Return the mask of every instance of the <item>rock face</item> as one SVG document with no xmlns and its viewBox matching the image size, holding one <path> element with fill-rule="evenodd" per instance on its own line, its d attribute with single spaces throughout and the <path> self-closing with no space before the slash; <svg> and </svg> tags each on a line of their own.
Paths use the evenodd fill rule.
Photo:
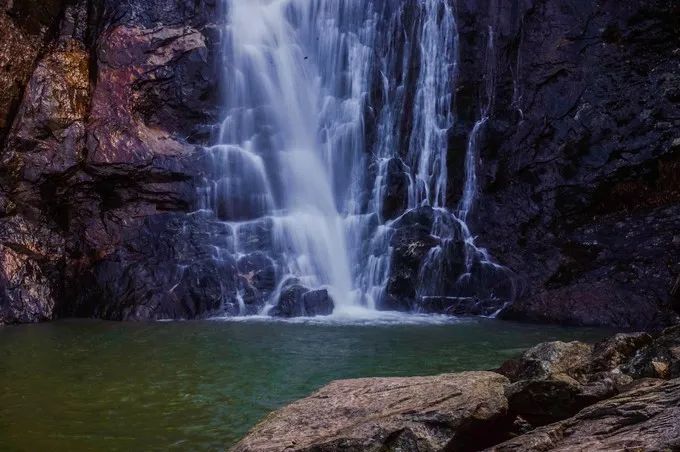
<svg viewBox="0 0 680 452">
<path fill-rule="evenodd" d="M 417 311 L 429 313 L 440 313 L 463 316 L 468 315 L 491 315 L 503 308 L 505 300 L 513 298 L 515 288 L 512 273 L 486 260 L 484 253 L 477 250 L 467 242 L 463 226 L 450 212 L 423 206 L 407 212 L 392 224 L 394 231 L 390 242 L 391 250 L 390 273 L 386 289 L 387 296 L 382 301 L 382 308 L 401 311 Z M 437 229 L 447 232 L 440 235 L 432 234 Z M 437 294 L 449 294 L 444 297 Z"/>
<path fill-rule="evenodd" d="M 466 143 L 484 101 L 490 105 L 489 117 L 479 135 L 478 200 L 467 218 L 473 236 L 507 271 L 489 263 L 481 251 L 469 262 L 460 223 L 424 207 L 402 217 L 409 192 L 404 159 L 393 158 L 370 171 L 383 173 L 380 216 L 397 224 L 390 240 L 392 269 L 382 308 L 466 315 L 493 315 L 512 297 L 516 302 L 501 313 L 504 318 L 567 324 L 649 328 L 673 322 L 680 307 L 680 237 L 676 228 L 680 210 L 680 100 L 678 4 L 664 0 L 634 0 L 627 3 L 575 1 L 566 6 L 547 0 L 462 0 L 455 2 L 461 56 L 455 100 L 457 121 L 449 135 L 447 204 L 454 212 L 461 198 Z M 45 321 L 60 316 L 78 315 L 118 319 L 194 318 L 218 314 L 257 313 L 276 289 L 272 264 L 260 255 L 268 249 L 272 224 L 264 219 L 231 231 L 212 219 L 191 217 L 205 181 L 213 180 L 214 151 L 207 150 L 220 115 L 221 2 L 213 0 L 179 1 L 142 0 L 0 1 L 0 195 L 0 323 Z M 402 2 L 404 30 L 398 29 L 394 52 L 403 52 L 416 21 L 415 2 Z M 262 213 L 254 207 L 235 209 L 236 202 L 218 207 L 220 219 L 250 220 Z M 381 78 L 375 74 L 366 121 L 366 143 L 375 139 L 370 111 L 379 111 Z M 403 126 L 408 127 L 414 95 L 409 91 L 418 67 L 405 71 Z M 437 221 L 452 230 L 446 241 L 432 233 Z M 329 300 L 317 293 L 319 313 L 329 312 Z M 235 240 L 246 250 L 247 258 L 233 253 Z M 216 246 L 218 238 L 227 240 L 227 246 Z"/>
<path fill-rule="evenodd" d="M 680 272 L 677 220 L 680 210 L 680 151 L 678 129 L 680 98 L 678 4 L 664 1 L 596 2 L 578 1 L 563 5 L 548 0 L 494 1 L 465 0 L 458 3 L 461 43 L 461 115 L 470 129 L 477 114 L 477 93 L 484 92 L 484 81 L 493 76 L 496 85 L 493 109 L 480 146 L 480 197 L 470 218 L 472 231 L 496 259 L 516 272 L 525 291 L 503 315 L 507 318 L 579 325 L 611 325 L 630 328 L 644 328 L 669 322 L 674 284 Z M 494 61 L 491 72 L 479 54 L 488 40 L 488 26 L 493 27 Z"/>
<path fill-rule="evenodd" d="M 494 259 L 511 270 L 516 281 L 515 303 L 500 314 L 506 319 L 579 325 L 607 325 L 625 328 L 653 328 L 677 320 L 680 238 L 677 232 L 677 219 L 680 214 L 680 138 L 679 134 L 680 100 L 678 5 L 662 0 L 619 3 L 578 1 L 563 5 L 547 0 L 463 0 L 455 3 L 460 46 L 456 103 L 457 125 L 449 131 L 448 174 L 448 207 L 455 211 L 461 199 L 464 155 L 470 134 L 485 107 L 489 106 L 488 117 L 478 134 L 478 197 L 467 221 L 478 246 L 486 248 Z M 398 273 L 388 287 L 388 303 L 398 308 L 414 292 L 402 282 L 404 276 L 428 250 L 427 237 L 400 235 L 396 240 L 393 266 Z M 441 312 L 494 312 L 487 300 L 472 300 L 454 292 L 450 301 L 444 297 L 426 298 L 426 304 Z M 458 250 L 443 251 L 455 263 Z M 389 193 L 399 194 L 399 183 L 391 183 Z M 459 274 L 453 270 L 446 273 L 454 281 Z M 391 206 L 395 198 L 385 197 L 386 206 Z M 487 282 L 499 281 L 498 275 L 489 276 Z M 418 19 L 408 16 L 407 25 Z M 406 125 L 409 113 L 405 107 Z"/>
<path fill-rule="evenodd" d="M 241 283 L 236 263 L 220 259 L 210 247 L 211 239 L 230 234 L 218 226 L 186 215 L 196 201 L 196 186 L 202 174 L 200 145 L 208 143 L 211 127 L 218 119 L 216 63 L 219 45 L 216 34 L 217 5 L 212 2 L 176 2 L 85 0 L 73 2 L 48 2 L 16 1 L 0 8 L 0 20 L 9 34 L 0 47 L 0 72 L 2 107 L 0 114 L 0 222 L 3 226 L 0 243 L 0 323 L 44 321 L 59 315 L 78 315 L 117 319 L 192 318 L 233 310 Z"/>
<path fill-rule="evenodd" d="M 27 1 L 3 1 L 0 5 L 0 27 L 3 31 L 3 38 L 0 44 L 0 143 L 4 143 L 16 112 L 20 105 L 23 91 L 33 71 L 40 52 L 48 41 L 53 37 L 63 6 L 64 2 L 60 0 L 50 0 L 43 2 Z"/>
<path fill-rule="evenodd" d="M 450 450 L 468 450 L 482 446 L 493 439 L 493 432 L 507 412 L 507 404 L 502 390 L 507 380 L 500 375 L 488 372 L 471 372 L 430 377 L 367 379 L 337 381 L 323 388 L 311 396 L 290 405 L 268 416 L 253 431 L 234 447 L 234 452 L 259 451 L 359 451 L 374 450 L 391 451 L 410 450 L 427 451 Z"/>
<path fill-rule="evenodd" d="M 497 372 L 470 372 L 429 377 L 403 378 L 382 378 L 336 381 L 310 396 L 269 415 L 232 449 L 239 452 L 292 450 L 297 451 L 436 451 L 481 450 L 488 446 L 493 451 L 598 450 L 677 450 L 680 446 L 680 379 L 677 375 L 680 341 L 676 326 L 654 337 L 644 333 L 620 334 L 596 344 L 554 342 L 537 345 L 518 358 L 504 363 Z M 638 369 L 653 369 L 654 374 L 636 373 Z M 649 367 L 644 363 L 658 363 Z"/>
</svg>

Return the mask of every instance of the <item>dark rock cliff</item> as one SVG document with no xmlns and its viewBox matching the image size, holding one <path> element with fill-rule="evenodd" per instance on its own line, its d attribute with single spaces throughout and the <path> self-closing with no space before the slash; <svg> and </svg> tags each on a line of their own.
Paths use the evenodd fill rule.
<svg viewBox="0 0 680 452">
<path fill-rule="evenodd" d="M 593 325 L 602 324 L 624 327 L 647 327 L 668 321 L 672 305 L 678 310 L 678 281 L 680 271 L 680 5 L 672 1 L 573 1 L 523 0 L 517 1 L 472 0 L 459 2 L 462 49 L 463 93 L 486 94 L 479 73 L 492 78 L 495 86 L 491 119 L 484 133 L 480 159 L 481 189 L 472 227 L 482 243 L 497 259 L 517 272 L 525 289 L 514 305 L 503 314 L 505 318 Z M 482 66 L 487 27 L 494 27 L 493 71 Z"/>
<path fill-rule="evenodd" d="M 190 318 L 237 310 L 237 290 L 246 294 L 246 304 L 271 290 L 267 268 L 252 268 L 216 251 L 213 244 L 233 237 L 234 231 L 193 213 L 197 190 L 207 171 L 204 150 L 219 116 L 220 17 L 218 0 L 133 0 L 47 1 L 16 0 L 0 2 L 0 26 L 5 33 L 0 45 L 0 323 L 32 322 L 73 315 L 114 319 Z M 680 304 L 680 13 L 675 1 L 621 1 L 459 0 L 455 2 L 461 37 L 461 83 L 457 96 L 460 124 L 451 133 L 450 174 L 461 174 L 461 151 L 483 104 L 491 103 L 491 117 L 482 134 L 479 200 L 471 218 L 472 231 L 497 260 L 514 271 L 523 290 L 514 305 L 502 314 L 508 318 L 578 324 L 650 327 L 671 321 Z M 449 195 L 452 206 L 459 200 L 460 187 L 453 183 Z M 397 186 L 389 209 L 404 202 Z M 493 31 L 493 52 L 487 51 L 490 26 Z"/>
</svg>

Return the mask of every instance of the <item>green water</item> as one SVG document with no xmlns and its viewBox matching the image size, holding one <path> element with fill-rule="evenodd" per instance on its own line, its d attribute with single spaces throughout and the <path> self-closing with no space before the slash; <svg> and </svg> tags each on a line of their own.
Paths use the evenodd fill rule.
<svg viewBox="0 0 680 452">
<path fill-rule="evenodd" d="M 607 334 L 601 330 L 544 327 L 487 321 L 477 321 L 454 324 L 366 325 L 302 324 L 262 322 L 198 322 L 135 324 L 77 321 L 63 321 L 49 324 L 0 328 L 0 450 L 55 451 L 104 450 L 221 450 L 233 444 L 264 415 L 290 401 L 303 396 L 333 379 L 350 377 L 427 375 L 453 371 L 489 369 L 540 341 L 560 339 L 595 340 Z"/>
</svg>

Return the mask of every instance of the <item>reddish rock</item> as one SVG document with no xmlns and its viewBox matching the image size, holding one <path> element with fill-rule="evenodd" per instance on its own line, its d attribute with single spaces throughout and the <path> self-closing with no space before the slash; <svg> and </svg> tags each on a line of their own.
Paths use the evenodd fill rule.
<svg viewBox="0 0 680 452">
<path fill-rule="evenodd" d="M 63 241 L 47 227 L 37 225 L 20 216 L 0 218 L 0 324 L 11 323 L 30 323 L 54 319 L 60 287 L 58 276 L 58 268 L 63 262 Z"/>
<path fill-rule="evenodd" d="M 16 111 L 19 107 L 25 86 L 31 76 L 40 52 L 50 36 L 50 32 L 54 27 L 61 11 L 62 1 L 47 0 L 39 5 L 30 5 L 28 1 L 4 2 L 0 4 L 0 30 L 2 30 L 2 39 L 0 39 L 0 143 L 3 143 L 13 122 Z"/>
<path fill-rule="evenodd" d="M 231 450 L 235 452 L 296 451 L 365 451 L 370 450 L 393 451 L 411 450 L 426 451 L 453 450 L 474 450 L 480 446 L 493 441 L 497 429 L 505 420 L 508 406 L 502 391 L 507 380 L 500 375 L 488 372 L 469 372 L 428 377 L 359 379 L 336 381 L 307 397 L 269 415 Z"/>
<path fill-rule="evenodd" d="M 23 181 L 38 183 L 46 176 L 65 173 L 78 165 L 82 160 L 84 149 L 85 123 L 90 103 L 89 55 L 81 42 L 70 40 L 61 43 L 47 54 L 38 64 L 26 88 L 23 101 L 18 113 L 7 144 L 7 151 L 2 157 L 1 164 Z"/>
</svg>

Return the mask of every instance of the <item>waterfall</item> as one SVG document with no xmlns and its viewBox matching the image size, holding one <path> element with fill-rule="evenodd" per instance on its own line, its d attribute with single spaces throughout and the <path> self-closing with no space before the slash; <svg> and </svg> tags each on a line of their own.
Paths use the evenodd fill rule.
<svg viewBox="0 0 680 452">
<path fill-rule="evenodd" d="M 418 302 L 435 297 L 472 298 L 476 285 L 469 282 L 492 263 L 485 252 L 476 248 L 466 223 L 476 192 L 477 143 L 492 106 L 493 91 L 487 92 L 481 117 L 471 132 L 467 149 L 451 149 L 449 134 L 456 121 L 455 98 L 459 60 L 459 39 L 453 0 L 223 0 L 228 21 L 223 37 L 225 101 L 224 116 L 215 145 L 208 150 L 211 169 L 201 196 L 201 206 L 231 228 L 233 238 L 228 247 L 243 274 L 238 296 L 238 314 L 248 313 L 248 293 L 257 292 L 265 301 L 261 311 L 270 312 L 293 286 L 298 293 L 322 289 L 329 293 L 338 312 L 356 309 L 390 309 L 388 289 L 393 284 L 401 254 L 397 245 L 415 220 L 424 241 L 433 243 L 416 268 L 411 282 L 418 285 L 408 310 L 423 310 Z M 464 188 L 461 200 L 449 199 L 449 152 L 466 152 Z M 266 265 L 268 282 L 252 290 L 254 274 Z M 450 206 L 459 202 L 455 215 Z M 488 45 L 494 46 L 491 30 Z"/>
</svg>

